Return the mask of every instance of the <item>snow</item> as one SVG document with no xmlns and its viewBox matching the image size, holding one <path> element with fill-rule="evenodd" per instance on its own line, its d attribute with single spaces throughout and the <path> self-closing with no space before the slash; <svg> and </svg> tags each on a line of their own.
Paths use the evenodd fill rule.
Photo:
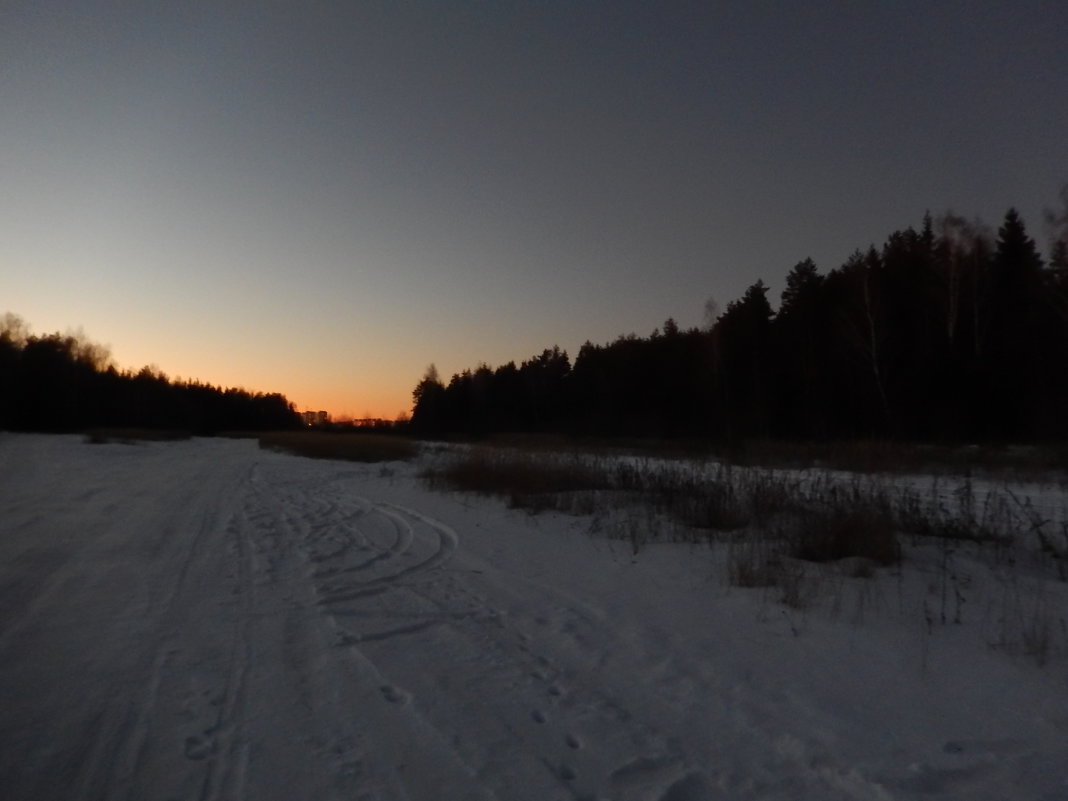
<svg viewBox="0 0 1068 801">
<path fill-rule="evenodd" d="M 1043 600 L 1054 646 L 1064 640 L 1065 585 L 1054 580 L 1028 596 L 1030 573 L 1011 580 L 1005 567 L 955 553 L 953 583 L 966 599 L 961 625 L 931 623 L 939 554 L 913 548 L 904 568 L 867 579 L 827 578 L 810 605 L 788 607 L 766 590 L 727 586 L 722 547 L 656 543 L 633 555 L 630 544 L 589 535 L 589 518 L 513 511 L 492 500 L 428 491 L 418 480 L 419 464 L 367 465 L 313 460 L 262 451 L 251 441 L 211 440 L 133 445 L 87 445 L 78 437 L 0 434 L 0 795 L 12 799 L 442 799 L 680 801 L 703 799 L 1068 799 L 1068 656 L 1053 646 L 1044 665 L 1009 647 L 1007 598 Z"/>
</svg>

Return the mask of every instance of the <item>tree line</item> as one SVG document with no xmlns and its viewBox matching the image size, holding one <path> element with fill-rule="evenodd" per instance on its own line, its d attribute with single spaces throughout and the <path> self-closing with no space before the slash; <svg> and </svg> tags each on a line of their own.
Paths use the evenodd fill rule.
<svg viewBox="0 0 1068 801">
<path fill-rule="evenodd" d="M 499 432 L 539 432 L 605 436 L 695 436 L 729 443 L 751 438 L 824 439 L 875 437 L 930 441 L 987 441 L 1065 439 L 1068 430 L 1068 214 L 1047 216 L 1059 232 L 1045 260 L 1015 209 L 1009 209 L 995 235 L 985 225 L 950 214 L 892 233 L 881 247 L 855 251 L 844 264 L 823 274 L 809 258 L 792 267 L 776 311 L 761 280 L 702 327 L 683 330 L 671 319 L 648 337 L 622 336 L 607 345 L 584 344 L 573 362 L 556 346 L 524 362 L 492 368 L 484 364 L 452 376 L 446 385 L 432 367 L 413 390 L 412 429 L 425 436 L 456 434 L 476 436 Z M 1068 187 L 1062 194 L 1068 210 Z"/>
<path fill-rule="evenodd" d="M 225 389 L 196 381 L 173 381 L 159 371 L 146 366 L 137 372 L 115 369 L 106 350 L 76 334 L 31 336 L 22 320 L 9 313 L 0 320 L 0 430 L 66 432 L 98 428 L 132 428 L 159 429 L 207 435 L 225 431 L 286 429 L 301 426 L 301 421 L 292 404 L 281 394 L 254 393 L 234 388 Z"/>
</svg>

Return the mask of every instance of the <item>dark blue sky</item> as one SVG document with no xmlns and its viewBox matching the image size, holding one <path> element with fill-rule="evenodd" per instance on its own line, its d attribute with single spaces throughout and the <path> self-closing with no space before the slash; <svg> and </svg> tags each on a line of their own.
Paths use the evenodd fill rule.
<svg viewBox="0 0 1068 801">
<path fill-rule="evenodd" d="M 574 353 L 582 342 L 650 331 L 671 315 L 685 326 L 699 324 L 708 296 L 724 305 L 762 277 L 777 295 L 790 266 L 810 255 L 825 272 L 889 233 L 950 209 L 996 226 L 1007 207 L 1015 204 L 1044 248 L 1041 214 L 1068 180 L 1068 2 L 728 3 L 542 2 L 58 3 L 47 0 L 0 7 L 0 268 L 5 306 L 42 331 L 80 325 L 127 367 L 153 361 L 168 373 L 285 392 L 300 405 L 391 416 L 409 405 L 409 392 L 431 360 L 446 374 L 482 362 L 518 361 L 555 342 Z"/>
</svg>

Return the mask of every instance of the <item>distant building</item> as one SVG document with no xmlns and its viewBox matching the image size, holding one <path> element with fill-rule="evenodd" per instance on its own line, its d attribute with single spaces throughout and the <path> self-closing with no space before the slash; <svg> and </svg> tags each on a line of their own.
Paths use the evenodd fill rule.
<svg viewBox="0 0 1068 801">
<path fill-rule="evenodd" d="M 326 425 L 329 421 L 329 416 L 327 412 L 321 410 L 319 411 L 305 411 L 301 414 L 304 424 L 307 426 Z"/>
</svg>

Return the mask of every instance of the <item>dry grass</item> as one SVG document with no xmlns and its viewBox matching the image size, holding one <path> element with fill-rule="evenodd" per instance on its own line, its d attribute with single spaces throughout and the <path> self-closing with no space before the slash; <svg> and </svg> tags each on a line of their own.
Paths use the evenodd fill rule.
<svg viewBox="0 0 1068 801">
<path fill-rule="evenodd" d="M 122 428 L 108 429 L 101 428 L 88 430 L 85 435 L 85 442 L 89 444 L 134 444 L 147 441 L 177 441 L 190 439 L 192 435 L 187 431 Z"/>
<path fill-rule="evenodd" d="M 923 611 L 929 627 L 960 623 L 970 595 L 970 574 L 960 571 L 955 554 L 965 554 L 997 575 L 1017 576 L 1018 563 L 1034 574 L 1037 588 L 1068 571 L 1068 523 L 1060 530 L 1006 487 L 977 489 L 977 481 L 932 476 L 927 485 L 872 474 L 842 475 L 829 470 L 784 471 L 739 467 L 717 462 L 578 451 L 542 441 L 533 449 L 483 446 L 443 451 L 421 477 L 433 489 L 495 496 L 532 513 L 548 511 L 588 516 L 590 535 L 627 542 L 635 553 L 652 542 L 685 542 L 726 550 L 721 560 L 730 586 L 755 589 L 785 609 L 804 609 L 831 599 L 831 609 L 841 609 L 846 594 L 856 593 L 858 619 L 863 617 L 883 582 L 870 580 L 888 567 L 902 581 L 903 544 L 931 570 Z M 991 645 L 1032 659 L 1040 664 L 1068 649 L 1068 623 L 1042 593 L 1029 586 L 1007 596 L 990 637 Z"/>
<path fill-rule="evenodd" d="M 418 449 L 413 441 L 402 437 L 360 433 L 341 433 L 310 431 L 269 432 L 259 436 L 260 448 L 282 451 L 311 458 L 340 460 L 372 463 L 410 460 L 417 455 Z"/>
<path fill-rule="evenodd" d="M 616 438 L 604 438 L 588 436 L 570 436 L 547 434 L 497 434 L 479 441 L 486 446 L 501 449 L 509 449 L 531 453 L 549 453 L 590 456 L 609 456 L 630 455 L 666 459 L 705 459 L 714 455 L 716 449 L 707 441 L 691 439 L 661 439 L 649 437 Z"/>
<path fill-rule="evenodd" d="M 866 440 L 831 442 L 800 442 L 755 440 L 744 443 L 723 455 L 736 465 L 790 468 L 807 468 L 816 467 L 868 474 L 879 473 L 891 474 L 912 473 L 948 476 L 980 476 L 1023 479 L 1052 478 L 1068 482 L 1068 445 L 947 445 Z"/>
<path fill-rule="evenodd" d="M 946 479 L 932 479 L 928 489 L 912 484 L 896 485 L 871 475 L 837 476 L 829 472 L 796 474 L 757 468 L 739 468 L 719 463 L 619 457 L 613 455 L 479 446 L 445 455 L 445 459 L 421 474 L 432 489 L 461 491 L 501 497 L 520 509 L 601 515 L 648 509 L 673 525 L 652 526 L 647 539 L 656 539 L 662 531 L 694 541 L 694 531 L 703 532 L 710 542 L 732 531 L 758 537 L 774 536 L 790 542 L 786 555 L 819 563 L 854 558 L 880 565 L 896 564 L 900 557 L 899 534 L 918 540 L 964 542 L 1005 546 L 1023 532 L 1037 531 L 1055 562 L 1064 556 L 1056 532 L 1047 531 L 1049 521 L 1039 520 L 1008 490 L 989 489 L 983 494 L 976 492 L 970 479 L 948 484 Z"/>
<path fill-rule="evenodd" d="M 425 470 L 421 476 L 432 489 L 461 491 L 506 498 L 513 507 L 524 508 L 534 512 L 547 510 L 576 511 L 574 504 L 582 493 L 610 489 L 608 478 L 578 458 L 537 452 L 506 450 L 483 446 L 470 449 L 463 457 L 450 459 L 443 465 Z"/>
<path fill-rule="evenodd" d="M 764 542 L 750 540 L 731 544 L 727 558 L 727 581 L 733 586 L 748 588 L 759 588 L 775 586 L 778 582 L 780 562 L 771 552 Z"/>
<path fill-rule="evenodd" d="M 635 549 L 652 540 L 681 537 L 692 542 L 742 528 L 775 514 L 791 500 L 783 482 L 773 483 L 764 475 L 749 474 L 745 480 L 732 479 L 729 466 L 711 467 L 713 476 L 693 469 L 695 463 L 658 459 L 653 467 L 641 458 L 622 459 L 615 455 L 574 451 L 505 449 L 481 445 L 450 456 L 445 461 L 424 471 L 422 477 L 432 489 L 468 492 L 501 497 L 513 507 L 536 513 L 547 511 L 593 515 L 595 531 L 632 542 Z"/>
</svg>

